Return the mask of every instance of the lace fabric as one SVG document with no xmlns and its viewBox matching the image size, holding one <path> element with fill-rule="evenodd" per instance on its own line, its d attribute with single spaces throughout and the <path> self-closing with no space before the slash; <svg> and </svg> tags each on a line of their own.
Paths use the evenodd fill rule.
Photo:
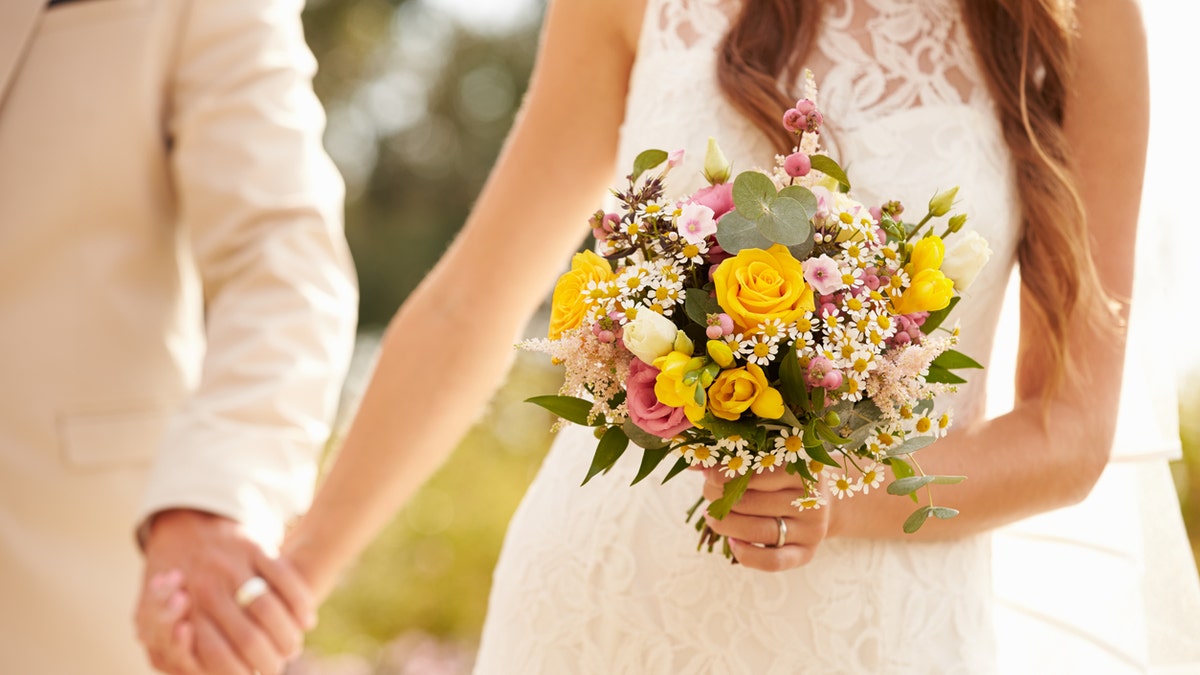
<svg viewBox="0 0 1200 675">
<path fill-rule="evenodd" d="M 700 476 L 687 472 L 661 487 L 654 475 L 634 488 L 628 485 L 638 468 L 638 453 L 631 449 L 610 472 L 579 488 L 596 443 L 589 430 L 568 427 L 559 436 L 511 524 L 497 569 L 477 667 L 477 673 L 996 673 L 990 534 L 935 544 L 838 539 L 825 542 L 811 564 L 785 573 L 765 574 L 728 564 L 721 556 L 696 552 L 694 530 L 684 523 L 684 513 L 700 495 Z M 955 0 L 835 0 L 828 3 L 815 49 L 807 61 L 820 87 L 819 102 L 832 126 L 824 142 L 848 170 L 860 201 L 899 199 L 918 213 L 938 190 L 959 185 L 959 208 L 972 215 L 968 226 L 987 238 L 995 254 L 956 313 L 962 328 L 961 350 L 988 364 L 1015 252 L 1019 219 L 1012 167 Z M 671 172 L 667 192 L 680 195 L 702 186 L 701 165 L 707 136 L 716 137 L 737 171 L 772 164 L 771 143 L 724 101 L 715 79 L 717 47 L 741 5 L 731 0 L 648 0 L 630 85 L 614 185 L 643 148 L 685 149 L 684 164 Z M 959 426 L 984 415 L 986 391 L 982 383 L 970 383 L 953 396 Z"/>
</svg>

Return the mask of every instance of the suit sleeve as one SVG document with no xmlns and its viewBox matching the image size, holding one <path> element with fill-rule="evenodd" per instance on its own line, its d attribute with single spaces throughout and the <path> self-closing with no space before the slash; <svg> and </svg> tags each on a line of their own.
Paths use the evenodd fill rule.
<svg viewBox="0 0 1200 675">
<path fill-rule="evenodd" d="M 325 117 L 310 85 L 316 64 L 305 42 L 300 20 L 301 0 L 192 0 L 185 14 L 169 96 L 166 130 L 182 228 L 190 245 L 204 295 L 206 350 L 199 386 L 170 424 L 143 501 L 140 521 L 165 508 L 188 507 L 235 518 L 268 544 L 278 540 L 285 522 L 307 508 L 315 481 L 318 456 L 327 438 L 352 346 L 358 298 L 342 226 L 343 183 L 320 143 Z"/>
</svg>

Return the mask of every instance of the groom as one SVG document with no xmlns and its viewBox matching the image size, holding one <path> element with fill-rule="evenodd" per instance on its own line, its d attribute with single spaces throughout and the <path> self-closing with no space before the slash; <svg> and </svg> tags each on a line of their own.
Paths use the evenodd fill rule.
<svg viewBox="0 0 1200 675">
<path fill-rule="evenodd" d="M 0 5 L 0 674 L 149 673 L 130 620 L 143 569 L 133 532 L 140 531 L 147 571 L 178 568 L 213 593 L 197 599 L 194 616 L 231 606 L 237 587 L 255 573 L 254 558 L 279 540 L 285 521 L 305 509 L 352 341 L 356 290 L 341 228 L 341 182 L 320 144 L 323 116 L 309 84 L 315 64 L 303 41 L 298 0 L 1 0 Z M 251 624 L 243 635 L 197 634 L 201 658 L 245 660 L 246 644 L 271 647 Z"/>
</svg>

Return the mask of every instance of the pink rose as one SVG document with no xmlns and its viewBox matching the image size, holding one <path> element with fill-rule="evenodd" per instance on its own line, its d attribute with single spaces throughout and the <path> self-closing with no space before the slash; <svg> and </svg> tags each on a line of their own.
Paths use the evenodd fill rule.
<svg viewBox="0 0 1200 675">
<path fill-rule="evenodd" d="M 629 376 L 626 381 L 627 405 L 630 420 L 641 429 L 660 438 L 671 438 L 693 426 L 686 416 L 682 407 L 678 408 L 665 405 L 658 400 L 654 392 L 655 383 L 660 370 L 636 358 L 631 363 Z"/>
<path fill-rule="evenodd" d="M 727 182 L 708 186 L 697 191 L 692 197 L 692 202 L 709 207 L 713 212 L 715 218 L 719 218 L 734 208 L 732 193 L 733 187 L 732 183 Z"/>
</svg>

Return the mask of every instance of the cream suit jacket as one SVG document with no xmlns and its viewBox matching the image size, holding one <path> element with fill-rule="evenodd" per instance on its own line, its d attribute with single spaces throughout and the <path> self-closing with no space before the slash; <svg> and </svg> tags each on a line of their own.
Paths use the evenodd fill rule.
<svg viewBox="0 0 1200 675">
<path fill-rule="evenodd" d="M 352 342 L 356 297 L 341 221 L 342 184 L 319 141 L 325 119 L 309 84 L 315 65 L 299 25 L 300 0 L 79 0 L 46 6 L 46 0 L 0 0 L 0 674 L 148 673 L 131 622 L 141 564 L 132 533 L 146 515 L 171 506 L 193 507 L 243 520 L 267 541 L 279 537 L 283 523 L 306 508 Z"/>
</svg>

